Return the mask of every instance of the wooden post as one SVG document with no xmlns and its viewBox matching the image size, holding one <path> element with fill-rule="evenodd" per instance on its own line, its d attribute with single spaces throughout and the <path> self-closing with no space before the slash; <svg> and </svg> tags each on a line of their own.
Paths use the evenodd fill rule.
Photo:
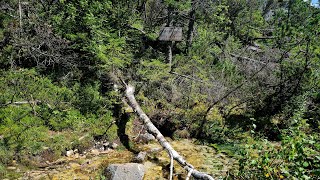
<svg viewBox="0 0 320 180">
<path fill-rule="evenodd" d="M 172 51 L 173 41 L 171 41 L 169 42 L 167 48 L 168 46 L 167 60 L 169 64 L 169 72 L 173 71 L 172 70 Z"/>
<path fill-rule="evenodd" d="M 182 27 L 176 27 L 172 26 L 172 22 L 171 13 L 173 9 L 171 6 L 168 6 L 167 11 L 168 9 L 168 14 L 166 26 L 167 27 L 163 27 L 160 31 L 159 38 L 157 38 L 161 41 L 166 41 L 167 47 L 166 61 L 169 65 L 169 72 L 172 72 L 172 66 L 173 52 L 172 54 L 173 43 L 176 41 L 182 41 Z"/>
</svg>

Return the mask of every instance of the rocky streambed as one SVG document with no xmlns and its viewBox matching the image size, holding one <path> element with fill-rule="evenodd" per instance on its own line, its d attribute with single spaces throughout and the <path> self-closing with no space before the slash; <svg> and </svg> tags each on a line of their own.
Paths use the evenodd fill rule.
<svg viewBox="0 0 320 180">
<path fill-rule="evenodd" d="M 64 157 L 54 162 L 46 162 L 49 164 L 45 167 L 29 170 L 24 170 L 18 166 L 7 167 L 11 173 L 17 172 L 21 175 L 18 179 L 46 179 L 50 180 L 79 179 L 106 179 L 105 169 L 111 164 L 120 164 L 133 162 L 137 162 L 143 164 L 144 170 L 144 180 L 153 180 L 168 179 L 170 159 L 166 151 L 162 150 L 161 146 L 155 142 L 150 142 L 152 143 L 138 145 L 137 147 L 142 153 L 142 157 L 137 158 L 135 154 L 125 149 L 109 149 L 101 150 L 93 149 L 84 155 L 80 155 L 77 153 L 69 154 L 68 157 Z M 182 139 L 184 140 L 169 141 L 172 145 L 181 155 L 185 157 L 187 161 L 193 165 L 197 170 L 209 173 L 218 179 L 221 177 L 227 177 L 230 171 L 232 171 L 237 168 L 237 161 L 223 153 L 218 153 L 214 148 L 202 145 L 196 145 L 192 140 Z M 186 173 L 175 161 L 174 166 L 174 179 L 185 179 Z"/>
</svg>

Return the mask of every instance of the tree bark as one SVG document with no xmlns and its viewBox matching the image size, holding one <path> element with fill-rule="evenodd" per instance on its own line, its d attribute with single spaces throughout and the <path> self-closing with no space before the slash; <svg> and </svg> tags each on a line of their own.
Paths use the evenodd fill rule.
<svg viewBox="0 0 320 180">
<path fill-rule="evenodd" d="M 22 8 L 20 0 L 19 1 L 19 21 L 20 31 L 22 31 Z"/>
<path fill-rule="evenodd" d="M 137 102 L 134 95 L 134 87 L 130 85 L 126 85 L 126 88 L 125 95 L 128 101 L 128 103 L 139 117 L 139 118 L 147 128 L 148 132 L 155 136 L 158 141 L 163 148 L 167 150 L 172 157 L 188 172 L 195 178 L 198 179 L 211 180 L 215 180 L 211 176 L 205 173 L 197 171 L 194 167 L 190 164 L 177 152 L 176 152 L 170 144 L 164 137 L 161 133 L 154 125 L 149 118 L 143 111 Z"/>
<path fill-rule="evenodd" d="M 190 47 L 192 46 L 193 36 L 194 31 L 195 17 L 196 19 L 195 14 L 195 4 L 196 4 L 195 0 L 192 0 L 192 4 L 191 11 L 189 13 L 189 21 L 187 35 L 186 47 L 185 51 L 188 52 Z"/>
<path fill-rule="evenodd" d="M 172 52 L 173 42 L 171 41 L 169 41 L 167 46 L 168 50 L 167 55 L 167 60 L 169 64 L 169 72 L 173 71 L 172 70 L 172 59 L 173 57 Z M 167 28 L 168 27 L 172 26 L 172 19 L 171 14 L 173 10 L 173 6 L 172 8 L 169 4 L 167 11 L 168 10 L 167 24 Z"/>
</svg>

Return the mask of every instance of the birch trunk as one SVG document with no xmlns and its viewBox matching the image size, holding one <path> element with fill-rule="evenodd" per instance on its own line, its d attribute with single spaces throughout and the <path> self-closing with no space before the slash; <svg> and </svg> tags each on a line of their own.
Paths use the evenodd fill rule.
<svg viewBox="0 0 320 180">
<path fill-rule="evenodd" d="M 126 85 L 126 88 L 125 95 L 128 101 L 128 103 L 139 117 L 139 118 L 144 124 L 147 128 L 148 132 L 155 136 L 158 141 L 164 149 L 166 149 L 173 158 L 175 160 L 189 173 L 191 172 L 191 174 L 194 178 L 198 179 L 211 180 L 215 180 L 211 176 L 205 173 L 197 171 L 194 167 L 190 164 L 177 152 L 176 152 L 170 144 L 164 137 L 161 133 L 154 125 L 149 118 L 143 111 L 137 102 L 134 95 L 134 87 L 130 85 Z"/>
</svg>

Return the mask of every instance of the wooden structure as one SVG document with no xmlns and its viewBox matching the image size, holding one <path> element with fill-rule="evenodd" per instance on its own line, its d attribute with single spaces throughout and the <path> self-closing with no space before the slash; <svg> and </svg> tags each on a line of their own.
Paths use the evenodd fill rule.
<svg viewBox="0 0 320 180">
<path fill-rule="evenodd" d="M 161 41 L 182 41 L 182 27 L 165 27 L 160 30 L 159 39 Z"/>
</svg>

